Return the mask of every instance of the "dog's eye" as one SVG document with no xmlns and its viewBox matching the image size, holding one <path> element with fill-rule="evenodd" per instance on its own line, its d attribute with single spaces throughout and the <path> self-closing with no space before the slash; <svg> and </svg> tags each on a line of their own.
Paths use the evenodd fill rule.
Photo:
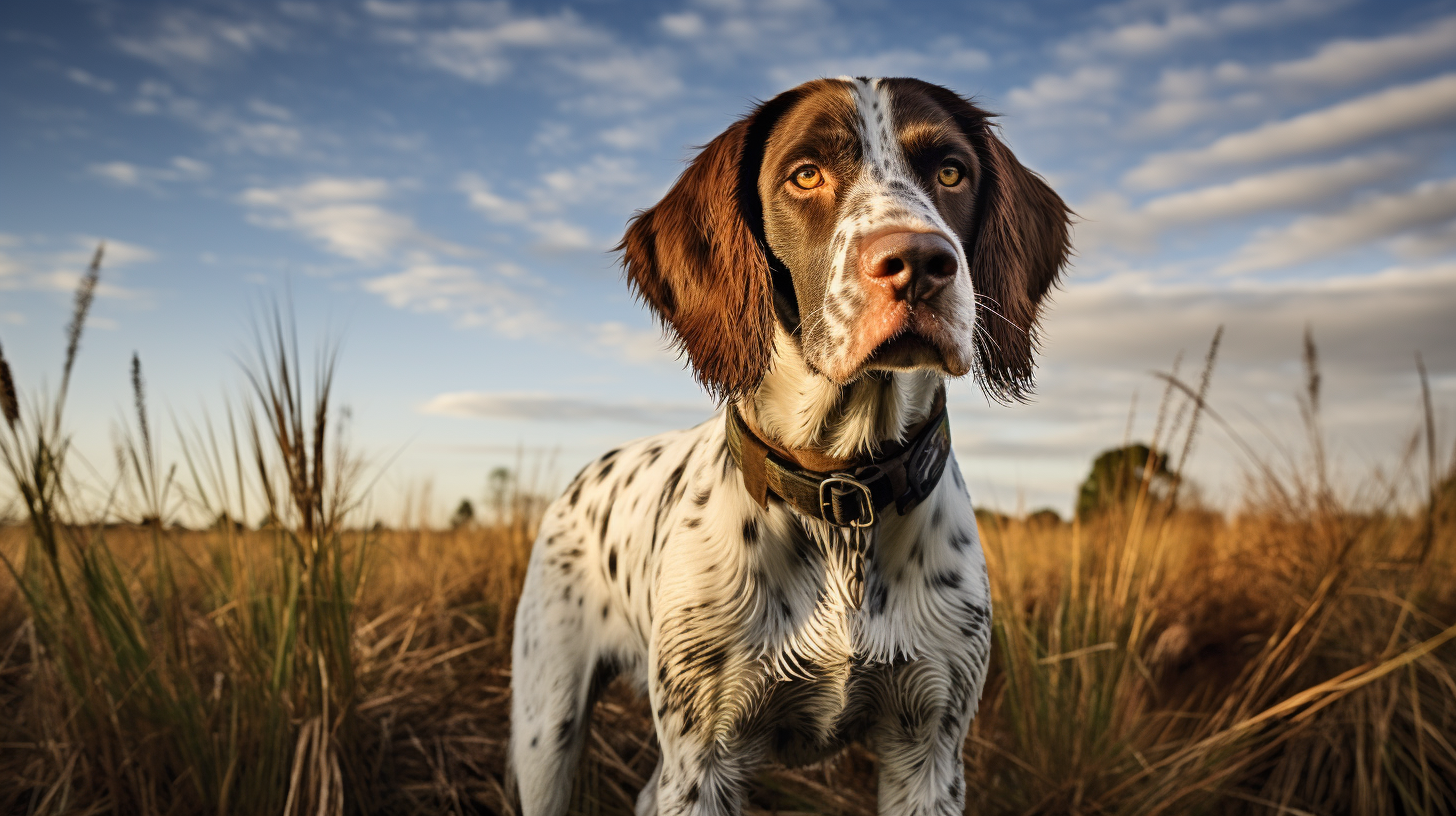
<svg viewBox="0 0 1456 816">
<path fill-rule="evenodd" d="M 964 171 L 962 167 L 957 164 L 949 163 L 940 168 L 938 172 L 938 180 L 941 185 L 948 187 L 953 187 L 959 184 L 964 176 Z"/>
<path fill-rule="evenodd" d="M 824 184 L 824 177 L 820 169 L 813 165 L 804 165 L 795 171 L 792 179 L 794 184 L 800 188 L 806 190 L 816 188 Z"/>
</svg>

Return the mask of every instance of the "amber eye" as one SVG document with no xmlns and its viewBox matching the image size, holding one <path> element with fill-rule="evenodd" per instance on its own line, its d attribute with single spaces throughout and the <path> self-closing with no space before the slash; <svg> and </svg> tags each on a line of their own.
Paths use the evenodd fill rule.
<svg viewBox="0 0 1456 816">
<path fill-rule="evenodd" d="M 795 171 L 792 179 L 794 184 L 800 188 L 807 190 L 817 188 L 824 184 L 824 177 L 820 169 L 813 165 L 804 165 Z"/>
<path fill-rule="evenodd" d="M 959 165 L 953 164 L 946 164 L 941 167 L 938 172 L 938 179 L 939 183 L 946 187 L 953 187 L 959 184 L 964 175 L 964 171 Z"/>
</svg>

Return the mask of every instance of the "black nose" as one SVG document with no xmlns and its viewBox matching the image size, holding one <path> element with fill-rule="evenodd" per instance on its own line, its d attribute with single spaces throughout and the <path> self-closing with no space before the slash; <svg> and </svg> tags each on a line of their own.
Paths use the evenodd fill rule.
<svg viewBox="0 0 1456 816">
<path fill-rule="evenodd" d="M 861 248 L 860 265 L 863 274 L 873 282 L 891 287 L 897 296 L 913 304 L 932 296 L 953 279 L 957 271 L 957 261 L 953 246 L 940 234 L 916 232 L 891 232 L 876 237 Z"/>
</svg>

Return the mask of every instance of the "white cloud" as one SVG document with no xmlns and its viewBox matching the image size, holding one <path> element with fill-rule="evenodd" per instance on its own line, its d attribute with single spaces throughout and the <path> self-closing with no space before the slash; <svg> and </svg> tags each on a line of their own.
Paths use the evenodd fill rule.
<svg viewBox="0 0 1456 816">
<path fill-rule="evenodd" d="M 594 327 L 595 334 L 591 344 L 597 352 L 639 363 L 679 363 L 679 358 L 670 348 L 669 343 L 659 329 L 636 329 L 617 322 L 605 322 Z"/>
<path fill-rule="evenodd" d="M 227 107 L 210 106 L 197 99 L 180 95 L 165 83 L 147 79 L 142 83 L 130 106 L 131 112 L 144 115 L 163 114 L 193 126 L 213 136 L 222 149 L 234 153 L 247 152 L 270 157 L 308 157 L 309 138 L 299 126 L 276 120 L 278 112 L 288 113 L 284 109 L 262 103 L 262 109 L 270 118 L 260 120 L 241 117 Z M 311 138 L 316 142 L 330 141 L 325 134 L 315 132 Z M 260 109 L 256 100 L 249 107 L 257 116 Z"/>
<path fill-rule="evenodd" d="M 512 72 L 514 56 L 524 53 L 576 53 L 589 46 L 601 46 L 610 40 L 604 32 L 587 24 L 575 13 L 567 10 L 548 16 L 515 16 L 504 3 L 459 10 L 469 17 L 437 21 L 433 19 L 448 10 L 444 7 L 426 7 L 412 4 L 366 3 L 366 11 L 387 25 L 381 32 L 386 39 L 409 46 L 422 63 L 470 81 L 485 84 L 497 84 Z M 424 18 L 432 18 L 427 27 L 420 24 Z"/>
<path fill-rule="evenodd" d="M 813 77 L 855 76 L 888 77 L 933 75 L 947 72 L 958 73 L 980 71 L 990 66 L 991 59 L 988 53 L 980 49 L 964 46 L 957 38 L 944 38 L 920 48 L 910 49 L 896 49 L 866 54 L 845 54 L 827 57 L 808 62 L 780 65 L 773 68 L 769 75 L 782 86 L 792 86 Z"/>
<path fill-rule="evenodd" d="M 1340 368 L 1350 396 L 1347 408 L 1353 415 L 1388 400 L 1377 384 L 1408 375 L 1412 352 L 1422 351 L 1436 372 L 1456 371 L 1456 322 L 1448 318 L 1456 309 L 1456 263 L 1395 267 L 1370 274 L 1275 280 L 1256 278 L 1167 281 L 1144 273 L 1129 273 L 1071 286 L 1060 294 L 1047 320 L 1045 364 L 1096 379 L 1115 369 L 1135 378 L 1152 367 L 1164 369 L 1180 348 L 1192 355 L 1203 350 L 1217 325 L 1227 326 L 1224 365 L 1263 371 L 1283 388 L 1295 389 L 1293 379 L 1278 381 L 1277 372 L 1290 370 L 1304 326 L 1313 326 L 1325 365 Z M 1264 394 L 1255 394 L 1235 404 L 1262 403 Z M 1044 385 L 1051 381 L 1044 373 L 1040 379 Z"/>
<path fill-rule="evenodd" d="M 598 138 L 603 142 L 619 150 L 626 151 L 657 147 L 660 143 L 663 128 L 659 123 L 642 120 L 636 120 L 625 124 L 605 129 L 598 133 Z"/>
<path fill-rule="evenodd" d="M 687 422 L 700 421 L 713 413 L 714 409 L 710 403 L 665 403 L 658 401 L 618 402 L 571 396 L 515 392 L 453 392 L 438 395 L 419 408 L 422 413 L 457 417 L 556 422 L 569 421 L 610 421 L 637 424 L 674 426 Z"/>
<path fill-rule="evenodd" d="M 366 291 L 379 295 L 391 306 L 416 312 L 453 315 L 461 327 L 483 326 L 507 337 L 548 336 L 559 328 L 527 298 L 505 283 L 503 278 L 514 277 L 509 269 L 489 277 L 472 267 L 424 262 L 410 265 L 400 272 L 367 280 L 363 285 Z"/>
<path fill-rule="evenodd" d="M 110 94 L 115 90 L 115 83 L 110 80 L 96 76 L 80 68 L 71 68 L 66 71 L 66 77 L 77 84 L 105 93 Z"/>
<path fill-rule="evenodd" d="M 1115 69 L 1104 66 L 1083 66 L 1066 75 L 1056 74 L 1045 74 L 1036 78 L 1029 87 L 1012 89 L 1007 96 L 1012 105 L 1026 112 L 1038 112 L 1063 108 L 1069 105 L 1080 105 L 1092 101 L 1109 97 L 1120 85 L 1122 75 Z"/>
<path fill-rule="evenodd" d="M 1430 64 L 1448 61 L 1456 51 L 1456 17 L 1447 17 L 1408 32 L 1367 39 L 1343 39 L 1324 43 L 1311 56 L 1256 66 L 1228 59 L 1212 67 L 1165 68 L 1158 86 L 1159 103 L 1136 119 L 1139 128 L 1166 132 L 1198 121 L 1267 109 L 1281 99 L 1301 99 L 1321 89 L 1350 87 Z"/>
<path fill-rule="evenodd" d="M 275 25 L 261 20 L 229 19 L 184 8 L 174 8 L 161 11 L 138 31 L 117 35 L 114 41 L 118 48 L 129 55 L 171 69 L 186 69 L 214 66 L 265 48 L 280 49 L 287 43 L 287 33 Z"/>
<path fill-rule="evenodd" d="M 1265 73 L 1268 79 L 1281 83 L 1314 86 L 1347 86 L 1439 61 L 1449 60 L 1456 52 L 1456 17 L 1449 17 L 1424 25 L 1416 31 L 1363 40 L 1343 39 L 1324 44 L 1311 57 L 1272 64 Z"/>
<path fill-rule="evenodd" d="M 477 252 L 452 244 L 420 230 L 411 218 L 389 210 L 381 202 L 394 192 L 393 184 L 374 178 L 323 177 L 295 187 L 249 188 L 239 198 L 251 211 L 250 220 L 261 225 L 300 233 L 331 254 L 372 266 L 394 265 L 401 270 L 363 280 L 362 289 L 382 298 L 389 306 L 414 312 L 447 315 L 460 327 L 484 326 L 505 337 L 549 336 L 558 328 L 532 301 L 509 282 L 525 279 L 524 269 L 509 263 L 497 263 L 490 274 L 470 265 L 438 261 L 437 253 L 461 257 L 479 256 Z"/>
<path fill-rule="evenodd" d="M 363 263 L 378 264 L 391 259 L 404 247 L 443 249 L 446 244 L 422 232 L 409 217 L 393 212 L 376 203 L 391 194 L 391 184 L 381 179 L 323 177 L 295 187 L 249 188 L 238 199 L 251 210 L 250 220 L 259 225 L 298 232 L 333 254 Z"/>
<path fill-rule="evenodd" d="M 795 63 L 813 64 L 819 57 L 845 49 L 833 47 L 846 41 L 834 6 L 819 0 L 689 0 L 689 9 L 664 14 L 656 20 L 662 31 L 690 48 L 689 55 L 703 61 L 723 66 L 738 64 L 756 73 L 762 72 L 772 77 L 780 76 L 786 56 Z M 789 84 L 797 84 L 818 72 L 796 76 Z"/>
<path fill-rule="evenodd" d="M 40 237 L 24 239 L 14 236 L 0 236 L 0 270 L 0 290 L 20 290 L 66 292 L 74 291 L 99 244 L 105 243 L 102 272 L 96 291 L 97 297 L 136 300 L 143 293 L 116 283 L 116 270 L 153 261 L 157 256 L 153 250 L 130 242 L 96 236 L 78 235 L 62 241 Z"/>
<path fill-rule="evenodd" d="M 1065 59 L 1076 61 L 1099 55 L 1125 56 L 1143 56 L 1167 52 L 1177 44 L 1199 40 L 1209 40 L 1227 34 L 1264 28 L 1329 13 L 1346 2 L 1335 0 L 1275 0 L 1262 3 L 1236 2 L 1204 11 L 1193 12 L 1175 8 L 1167 11 L 1162 20 L 1141 20 L 1071 38 L 1057 46 L 1057 52 Z"/>
<path fill-rule="evenodd" d="M 595 156 L 579 164 L 547 171 L 521 198 L 510 197 L 496 190 L 492 184 L 473 173 L 462 174 L 456 186 L 465 195 L 470 206 L 491 222 L 521 228 L 535 236 L 537 249 L 555 252 L 597 251 L 606 249 L 610 244 L 562 215 L 569 210 L 592 204 L 616 205 L 622 198 L 622 191 L 640 188 L 644 183 L 635 170 L 635 164 L 627 160 Z"/>
<path fill-rule="evenodd" d="M 506 2 L 443 4 L 405 3 L 367 3 L 365 8 L 376 24 L 379 38 L 404 48 L 413 62 L 482 85 L 496 85 L 519 73 L 532 88 L 566 100 L 567 109 L 594 115 L 618 117 L 625 111 L 642 111 L 657 102 L 680 94 L 683 88 L 674 54 L 669 50 L 619 42 L 611 30 L 586 20 L 569 8 L 549 15 L 515 10 Z"/>
<path fill-rule="evenodd" d="M 183 156 L 173 157 L 168 166 L 160 168 L 150 168 L 120 161 L 91 164 L 87 169 L 91 174 L 117 185 L 154 188 L 161 183 L 199 181 L 208 178 L 212 170 L 206 163 Z"/>
<path fill-rule="evenodd" d="M 1236 255 L 1221 271 L 1231 274 L 1286 267 L 1325 257 L 1375 241 L 1434 226 L 1456 218 L 1456 179 L 1425 182 L 1405 193 L 1373 195 L 1339 212 L 1301 217 L 1282 229 L 1262 232 L 1238 251 Z"/>
<path fill-rule="evenodd" d="M 493 222 L 512 224 L 521 223 L 532 218 L 529 205 L 503 197 L 494 191 L 489 183 L 475 174 L 467 173 L 462 176 L 456 186 L 465 194 L 469 205 Z"/>
<path fill-rule="evenodd" d="M 664 14 L 659 21 L 664 31 L 675 37 L 686 39 L 697 38 L 706 32 L 707 26 L 701 15 L 690 11 L 686 12 Z"/>
<path fill-rule="evenodd" d="M 281 106 L 270 103 L 264 100 L 254 98 L 248 101 L 248 109 L 255 114 L 280 121 L 290 121 L 293 117 L 291 111 Z"/>
<path fill-rule="evenodd" d="M 611 98 L 604 100 L 594 93 L 577 102 L 577 108 L 596 108 L 599 112 L 617 116 L 625 110 L 639 110 L 649 102 L 675 96 L 684 89 L 672 59 L 664 52 L 640 53 L 619 50 L 599 56 L 567 59 L 560 62 L 567 72 L 586 83 L 608 91 Z"/>
<path fill-rule="evenodd" d="M 1147 189 L 1173 186 L 1214 170 L 1232 166 L 1278 160 L 1360 144 L 1373 139 L 1427 127 L 1456 118 L 1456 74 L 1446 74 L 1425 81 L 1390 88 L 1287 119 L 1271 122 L 1252 130 L 1226 135 L 1204 148 L 1155 154 L 1125 175 L 1124 181 L 1132 186 Z"/>
<path fill-rule="evenodd" d="M 1318 206 L 1354 189 L 1384 181 L 1411 170 L 1417 158 L 1409 154 L 1385 152 L 1364 156 L 1356 156 L 1329 163 L 1291 167 L 1230 182 L 1154 198 L 1133 211 L 1121 195 L 1101 196 L 1075 208 L 1083 220 L 1077 225 L 1077 246 L 1083 251 L 1107 243 L 1119 243 L 1145 249 L 1154 237 L 1170 229 L 1244 217 L 1261 212 Z"/>
<path fill-rule="evenodd" d="M 1434 229 L 1418 230 L 1391 241 L 1391 248 L 1398 255 L 1409 258 L 1429 258 L 1456 253 L 1456 220 Z"/>
<path fill-rule="evenodd" d="M 1268 280 L 1255 278 L 1170 281 L 1147 273 L 1127 273 L 1092 282 L 1073 281 L 1057 298 L 1047 317 L 1036 402 L 1009 408 L 985 405 L 965 382 L 950 386 L 968 397 L 952 403 L 958 453 L 978 499 L 1010 505 L 1022 490 L 1035 502 L 1069 503 L 1094 453 L 1122 442 L 1131 396 L 1141 393 L 1132 439 L 1149 437 L 1163 386 L 1148 373 L 1167 370 L 1180 349 L 1185 353 L 1182 376 L 1196 381 L 1199 360 L 1217 326 L 1226 328 L 1210 397 L 1211 404 L 1257 452 L 1278 467 L 1284 450 L 1303 451 L 1304 432 L 1293 396 L 1302 389 L 1301 336 L 1309 325 L 1318 344 L 1324 385 L 1325 427 L 1335 475 L 1365 476 L 1373 463 L 1396 465 L 1409 433 L 1419 420 L 1419 395 L 1412 354 L 1421 350 L 1433 375 L 1438 406 L 1456 396 L 1456 320 L 1456 264 L 1447 263 L 1326 279 Z M 1217 423 L 1206 421 L 1196 449 L 1192 476 L 1228 501 L 1238 496 L 1246 464 Z M 1341 468 L 1340 456 L 1354 454 L 1355 468 Z"/>
</svg>

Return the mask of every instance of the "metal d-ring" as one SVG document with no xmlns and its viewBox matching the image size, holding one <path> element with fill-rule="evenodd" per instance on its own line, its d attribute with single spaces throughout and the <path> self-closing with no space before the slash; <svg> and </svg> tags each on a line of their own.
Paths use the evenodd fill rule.
<svg viewBox="0 0 1456 816">
<path fill-rule="evenodd" d="M 831 520 L 838 525 L 837 515 L 833 513 L 833 506 L 831 500 L 826 499 L 826 488 L 833 483 L 838 483 L 850 486 L 860 491 L 864 498 L 864 506 L 868 519 L 852 520 L 847 525 L 856 528 L 865 528 L 873 526 L 876 521 L 874 504 L 870 487 L 848 475 L 834 475 L 824 479 L 819 486 L 819 496 L 820 510 L 827 520 Z"/>
</svg>

